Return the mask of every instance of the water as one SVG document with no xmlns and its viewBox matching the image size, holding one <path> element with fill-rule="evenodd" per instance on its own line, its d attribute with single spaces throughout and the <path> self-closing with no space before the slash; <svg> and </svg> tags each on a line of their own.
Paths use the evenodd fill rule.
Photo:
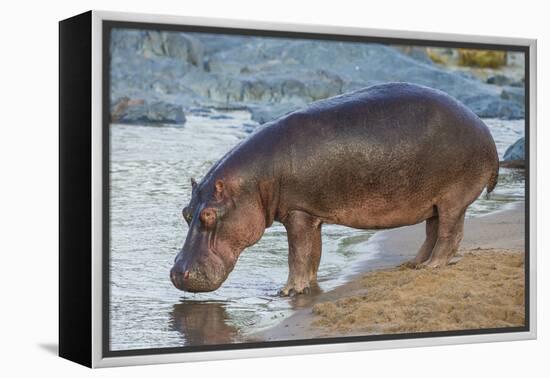
<svg viewBox="0 0 550 378">
<path fill-rule="evenodd" d="M 511 202 L 524 200 L 525 196 L 525 183 L 523 170 L 519 170 L 500 168 L 498 183 L 494 191 L 490 195 L 487 199 L 485 193 L 468 208 L 466 215 L 468 217 L 483 215 L 500 209 L 506 204 Z M 525 120 L 514 120 L 484 119 L 484 121 L 489 128 L 495 141 L 499 157 L 501 161 L 507 148 L 520 138 L 524 136 L 525 124 Z"/>
<path fill-rule="evenodd" d="M 291 313 L 295 301 L 277 297 L 276 293 L 286 281 L 288 269 L 286 231 L 276 222 L 257 244 L 243 252 L 234 270 L 220 289 L 212 293 L 190 294 L 179 291 L 172 286 L 168 276 L 174 258 L 181 248 L 187 232 L 187 226 L 181 215 L 181 210 L 190 200 L 190 177 L 200 178 L 225 152 L 245 137 L 254 125 L 247 111 L 190 115 L 184 127 L 156 127 L 111 125 L 111 230 L 110 291 L 111 350 L 123 350 L 239 342 L 248 334 L 275 324 Z M 377 257 L 365 244 L 373 232 L 329 225 L 323 227 L 323 253 L 319 273 L 319 289 L 325 291 L 342 284 L 357 263 Z M 489 200 L 482 197 L 471 206 L 467 216 L 476 216 L 497 210 L 507 203 L 524 199 L 524 180 L 522 175 L 511 170 L 502 169 L 499 184 Z M 505 149 L 523 134 L 524 121 L 489 120 L 487 122 L 495 139 L 501 158 Z"/>
</svg>

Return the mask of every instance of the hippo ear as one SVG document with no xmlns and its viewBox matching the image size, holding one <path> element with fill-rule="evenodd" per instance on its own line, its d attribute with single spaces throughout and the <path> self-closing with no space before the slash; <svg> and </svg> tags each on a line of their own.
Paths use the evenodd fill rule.
<svg viewBox="0 0 550 378">
<path fill-rule="evenodd" d="M 191 178 L 192 191 L 193 190 L 195 190 L 197 186 L 197 183 L 194 178 Z"/>
<path fill-rule="evenodd" d="M 225 186 L 223 181 L 221 180 L 217 180 L 215 183 L 215 191 L 214 195 L 217 201 L 222 201 L 224 198 L 224 190 Z"/>
</svg>

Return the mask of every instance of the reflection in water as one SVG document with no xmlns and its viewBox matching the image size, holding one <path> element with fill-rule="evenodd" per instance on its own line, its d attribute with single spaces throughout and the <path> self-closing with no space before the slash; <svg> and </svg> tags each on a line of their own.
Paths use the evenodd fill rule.
<svg viewBox="0 0 550 378">
<path fill-rule="evenodd" d="M 226 302 L 218 301 L 182 300 L 181 302 L 174 305 L 170 314 L 170 324 L 172 329 L 180 333 L 183 339 L 183 346 L 219 344 L 228 344 L 241 341 L 240 337 L 241 333 L 236 327 L 231 324 L 230 317 L 226 308 Z M 317 283 L 312 283 L 310 294 L 281 299 L 288 301 L 291 308 L 295 310 L 311 306 L 319 295 L 323 292 L 321 288 Z"/>
<path fill-rule="evenodd" d="M 224 302 L 218 302 L 212 301 L 208 302 L 196 301 L 183 301 L 174 305 L 170 315 L 172 328 L 182 334 L 185 346 L 194 345 L 223 344 L 233 343 L 238 335 L 237 329 L 227 323 L 228 317 Z"/>
</svg>

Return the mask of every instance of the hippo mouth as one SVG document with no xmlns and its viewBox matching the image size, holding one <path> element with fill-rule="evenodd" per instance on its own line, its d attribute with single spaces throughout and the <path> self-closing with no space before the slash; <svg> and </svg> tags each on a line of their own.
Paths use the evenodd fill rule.
<svg viewBox="0 0 550 378">
<path fill-rule="evenodd" d="M 187 265 L 175 263 L 170 272 L 170 278 L 172 283 L 177 289 L 188 292 L 209 292 L 218 289 L 226 279 L 228 273 L 221 259 L 214 254 L 211 254 L 209 259 L 195 267 L 182 269 L 181 267 Z"/>
<path fill-rule="evenodd" d="M 219 280 L 219 283 L 210 281 L 204 274 L 196 271 L 186 271 L 182 273 L 177 273 L 172 270 L 170 274 L 171 281 L 176 288 L 183 291 L 196 293 L 197 292 L 208 292 L 216 290 L 221 284 L 224 280 Z"/>
</svg>

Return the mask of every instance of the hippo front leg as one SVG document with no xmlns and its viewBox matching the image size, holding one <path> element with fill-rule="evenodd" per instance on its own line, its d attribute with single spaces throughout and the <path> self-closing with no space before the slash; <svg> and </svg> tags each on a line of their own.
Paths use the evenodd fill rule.
<svg viewBox="0 0 550 378">
<path fill-rule="evenodd" d="M 287 282 L 284 288 L 279 291 L 279 295 L 284 296 L 291 296 L 302 293 L 306 294 L 310 292 L 310 284 L 316 281 L 321 255 L 321 220 L 302 211 L 290 211 L 283 224 L 287 231 L 289 250 L 288 263 L 289 261 L 289 274 Z"/>
</svg>

